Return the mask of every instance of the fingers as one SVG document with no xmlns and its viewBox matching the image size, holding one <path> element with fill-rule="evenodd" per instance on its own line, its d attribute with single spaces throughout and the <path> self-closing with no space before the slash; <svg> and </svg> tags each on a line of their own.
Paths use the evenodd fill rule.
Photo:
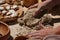
<svg viewBox="0 0 60 40">
<path fill-rule="evenodd" d="M 39 5 L 37 4 L 39 3 L 35 4 L 29 7 L 29 9 L 35 8 Z"/>
<path fill-rule="evenodd" d="M 39 31 L 34 32 L 30 33 L 27 35 L 30 39 L 30 37 L 39 36 L 40 36 L 39 33 L 40 35 Z"/>
<path fill-rule="evenodd" d="M 47 0 L 45 1 L 51 2 L 53 0 Z"/>
<path fill-rule="evenodd" d="M 27 36 L 32 37 L 38 36 L 43 37 L 52 33 L 53 32 L 52 29 L 48 28 L 44 28 L 44 29 L 37 31 L 33 33 L 31 33 Z"/>
<path fill-rule="evenodd" d="M 35 32 L 31 33 L 27 35 L 29 39 L 30 38 L 32 37 L 35 38 L 39 38 L 44 37 L 48 35 L 56 34 L 60 34 L 60 27 L 55 28 L 54 29 L 52 28 L 45 28 Z"/>
<path fill-rule="evenodd" d="M 60 26 L 59 26 L 55 28 L 54 31 L 55 34 L 59 34 L 60 36 Z"/>
<path fill-rule="evenodd" d="M 42 37 L 38 36 L 35 36 L 30 38 L 34 39 L 42 39 Z"/>
</svg>

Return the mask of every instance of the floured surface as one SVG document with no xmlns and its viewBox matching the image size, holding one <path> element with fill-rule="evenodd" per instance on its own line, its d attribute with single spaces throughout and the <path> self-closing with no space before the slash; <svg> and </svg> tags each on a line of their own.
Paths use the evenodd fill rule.
<svg viewBox="0 0 60 40">
<path fill-rule="evenodd" d="M 31 29 L 27 27 L 22 27 L 18 24 L 16 24 L 14 25 L 9 26 L 9 27 L 11 31 L 11 36 L 14 38 L 21 35 L 25 35 L 31 32 L 37 31 L 32 29 Z"/>
<path fill-rule="evenodd" d="M 31 29 L 27 27 L 22 27 L 18 24 L 16 24 L 14 25 L 9 26 L 9 27 L 11 31 L 11 36 L 14 38 L 21 35 L 25 35 L 31 32 L 37 31 L 32 29 Z M 54 29 L 55 28 L 60 25 L 60 23 L 55 23 L 54 25 Z"/>
</svg>

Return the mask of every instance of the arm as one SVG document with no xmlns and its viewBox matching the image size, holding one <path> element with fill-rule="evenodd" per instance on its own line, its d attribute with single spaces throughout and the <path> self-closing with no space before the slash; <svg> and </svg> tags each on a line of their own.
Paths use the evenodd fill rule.
<svg viewBox="0 0 60 40">
<path fill-rule="evenodd" d="M 45 0 L 47 1 L 40 2 L 38 5 L 38 7 L 36 11 L 33 15 L 35 16 L 33 17 L 38 17 L 36 16 L 41 17 L 45 14 L 47 7 L 45 7 L 49 5 L 48 4 L 53 0 Z M 42 13 L 43 12 L 45 13 Z"/>
</svg>

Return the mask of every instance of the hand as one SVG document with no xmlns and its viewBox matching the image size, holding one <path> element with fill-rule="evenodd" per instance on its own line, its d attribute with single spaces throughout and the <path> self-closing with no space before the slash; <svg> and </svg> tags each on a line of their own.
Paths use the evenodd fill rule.
<svg viewBox="0 0 60 40">
<path fill-rule="evenodd" d="M 60 4 L 60 0 L 46 0 L 42 2 L 41 2 L 34 6 L 29 7 L 32 8 L 38 5 L 37 10 L 34 14 L 35 17 L 40 16 L 41 17 L 46 13 L 42 13 L 42 11 L 47 11 L 52 10 L 52 8 L 59 4 Z"/>
<path fill-rule="evenodd" d="M 39 37 L 37 38 L 42 38 L 48 35 L 58 34 L 57 35 L 59 34 L 60 36 L 60 26 L 56 27 L 58 28 L 45 28 L 35 32 L 31 33 L 27 35 L 30 39 L 32 36 L 34 38 Z"/>
<path fill-rule="evenodd" d="M 34 37 L 38 36 L 42 38 L 43 37 L 45 36 L 53 33 L 53 29 L 51 28 L 44 28 L 44 29 L 37 31 L 33 33 L 28 34 L 27 36 L 30 38 L 30 37 Z"/>
</svg>

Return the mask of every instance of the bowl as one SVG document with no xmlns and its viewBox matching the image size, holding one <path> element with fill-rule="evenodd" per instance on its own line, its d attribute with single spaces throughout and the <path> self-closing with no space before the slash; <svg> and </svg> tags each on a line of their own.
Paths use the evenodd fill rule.
<svg viewBox="0 0 60 40">
<path fill-rule="evenodd" d="M 9 30 L 8 25 L 2 22 L 0 22 L 0 40 L 7 40 L 10 36 L 10 28 Z"/>
</svg>

